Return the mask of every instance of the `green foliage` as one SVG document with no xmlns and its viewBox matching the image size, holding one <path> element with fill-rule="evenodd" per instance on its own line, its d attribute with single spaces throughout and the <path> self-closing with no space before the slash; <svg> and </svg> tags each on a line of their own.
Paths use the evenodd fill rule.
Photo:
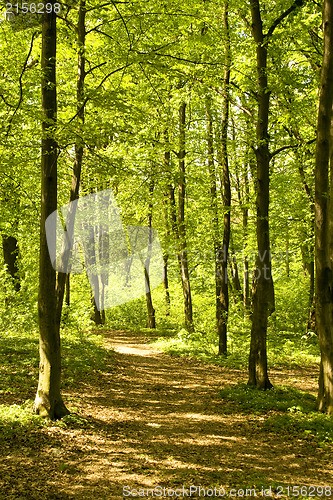
<svg viewBox="0 0 333 500">
<path fill-rule="evenodd" d="M 102 371 L 105 367 L 106 358 L 110 354 L 103 348 L 103 338 L 102 336 L 92 332 L 83 331 L 79 332 L 65 329 L 63 336 L 62 344 L 63 360 L 62 364 L 63 368 L 63 382 L 65 386 L 75 387 L 77 380 L 85 375 L 95 371 Z"/>
<path fill-rule="evenodd" d="M 250 387 L 244 383 L 226 387 L 220 393 L 223 398 L 234 401 L 244 410 L 252 412 L 264 413 L 269 410 L 274 411 L 281 411 L 286 412 L 293 408 L 297 408 L 304 413 L 312 412 L 315 408 L 315 399 L 312 395 L 293 388 L 282 386 L 273 387 L 273 389 L 266 391 L 260 391 L 255 388 Z"/>
<path fill-rule="evenodd" d="M 0 349 L 2 364 L 0 375 L 0 393 L 6 401 L 21 401 L 28 397 L 23 404 L 0 404 L 0 443 L 4 440 L 20 439 L 25 441 L 29 439 L 25 434 L 29 431 L 38 430 L 42 425 L 47 425 L 41 417 L 33 414 L 33 399 L 38 383 L 38 335 L 34 332 L 21 330 L 7 332 L 2 330 L 0 337 Z M 79 381 L 87 378 L 88 375 L 105 369 L 107 358 L 113 356 L 103 346 L 103 338 L 97 333 L 79 331 L 66 328 L 62 331 L 63 367 L 63 387 L 76 388 Z M 59 426 L 74 428 L 86 427 L 89 423 L 77 414 L 69 414 Z"/>
<path fill-rule="evenodd" d="M 66 21 L 58 19 L 57 71 L 58 99 L 58 206 L 68 203 L 74 157 L 74 144 L 81 141 L 84 148 L 81 195 L 107 187 L 114 189 L 124 224 L 146 225 L 149 181 L 154 180 L 153 227 L 158 231 L 163 250 L 169 252 L 170 313 L 167 317 L 163 286 L 153 291 L 159 338 L 156 345 L 174 355 L 194 356 L 204 361 L 239 368 L 247 367 L 251 324 L 243 308 L 231 294 L 228 330 L 228 354 L 226 358 L 217 356 L 218 341 L 215 329 L 215 295 L 212 216 L 210 204 L 211 190 L 207 164 L 207 122 L 204 102 L 208 95 L 212 102 L 214 161 L 221 233 L 224 209 L 221 189 L 221 147 L 222 77 L 225 63 L 224 44 L 226 32 L 221 23 L 223 3 L 195 1 L 188 2 L 152 0 L 101 4 L 90 0 L 86 18 L 85 124 L 78 123 L 76 80 L 78 2 L 67 2 Z M 305 333 L 307 320 L 309 277 L 304 269 L 312 255 L 313 233 L 311 198 L 304 190 L 306 181 L 313 195 L 313 159 L 322 35 L 320 29 L 320 6 L 312 2 L 297 10 L 279 25 L 270 41 L 268 68 L 269 90 L 271 94 L 270 119 L 270 153 L 284 149 L 272 156 L 270 188 L 270 222 L 273 276 L 275 285 L 276 311 L 269 320 L 268 357 L 270 366 L 308 365 L 319 362 L 317 337 Z M 40 63 L 41 37 L 37 27 L 23 26 L 21 15 L 16 28 L 2 18 L 0 41 L 9 57 L 3 57 L 0 66 L 1 123 L 0 130 L 0 233 L 15 234 L 19 243 L 20 293 L 15 291 L 5 269 L 0 261 L 0 330 L 4 332 L 0 344 L 4 357 L 4 369 L 0 376 L 2 391 L 16 392 L 21 387 L 31 391 L 36 384 L 38 357 L 37 325 L 38 263 L 40 200 L 40 144 L 41 140 Z M 229 12 L 232 60 L 230 93 L 231 103 L 228 142 L 232 197 L 231 219 L 232 237 L 242 281 L 242 259 L 245 246 L 251 274 L 256 252 L 254 167 L 256 90 L 255 45 L 245 19 L 249 19 L 248 7 L 237 1 L 230 1 Z M 64 383 L 72 385 L 79 374 L 88 372 L 90 363 L 103 366 L 103 351 L 99 338 L 81 333 L 91 327 L 91 291 L 86 275 L 71 275 L 71 306 L 64 306 L 62 320 Z M 186 233 L 196 333 L 190 334 L 184 330 L 183 300 L 173 230 L 165 202 L 169 184 L 178 189 L 178 107 L 182 100 L 187 101 L 186 134 Z M 145 329 L 147 320 L 145 297 L 106 311 L 107 326 L 117 328 Z M 286 0 L 281 0 L 273 5 L 261 4 L 264 30 L 291 4 Z M 245 205 L 249 210 L 246 230 L 242 223 Z M 170 165 L 165 164 L 165 151 L 170 152 Z"/>
<path fill-rule="evenodd" d="M 333 442 L 333 421 L 332 417 L 316 412 L 316 399 L 313 395 L 292 387 L 282 386 L 277 386 L 270 390 L 266 391 L 261 391 L 243 384 L 238 384 L 222 388 L 220 393 L 221 397 L 225 400 L 231 401 L 244 411 L 251 413 L 261 414 L 266 416 L 262 425 L 263 429 L 267 432 L 277 433 L 283 436 L 298 435 L 303 438 L 306 436 L 314 438 L 321 445 Z"/>
<path fill-rule="evenodd" d="M 38 333 L 29 331 L 19 330 L 17 331 L 2 331 L 0 338 L 0 349 L 2 361 L 2 368 L 0 372 L 0 393 L 9 395 L 17 398 L 23 394 L 33 399 L 38 381 L 38 365 L 39 361 L 38 346 Z M 63 363 L 63 382 L 66 386 L 75 387 L 77 379 L 94 370 L 104 370 L 107 353 L 103 347 L 103 340 L 100 335 L 90 332 L 80 332 L 64 329 L 62 333 Z"/>
<path fill-rule="evenodd" d="M 4 441 L 10 441 L 14 439 L 22 439 L 27 433 L 42 427 L 46 425 L 45 420 L 42 418 L 32 413 L 32 400 L 28 400 L 21 405 L 16 404 L 8 406 L 4 404 L 0 405 L 0 444 L 3 445 Z"/>
<path fill-rule="evenodd" d="M 145 328 L 147 321 L 147 311 L 145 299 L 144 297 L 133 300 L 133 301 L 114 307 L 107 311 L 107 323 L 113 328 L 122 328 L 126 329 Z"/>
<path fill-rule="evenodd" d="M 196 313 L 195 318 L 195 333 L 189 333 L 185 330 L 178 327 L 182 304 L 181 294 L 173 298 L 174 305 L 170 310 L 171 314 L 163 324 L 161 337 L 155 342 L 156 346 L 164 351 L 177 356 L 192 356 L 207 362 L 235 368 L 247 368 L 250 341 L 251 323 L 248 317 L 244 312 L 243 306 L 231 300 L 228 324 L 228 357 L 217 356 L 218 348 L 218 340 L 215 328 L 215 307 L 208 280 L 204 281 L 199 277 L 193 280 L 193 300 Z M 301 366 L 319 363 L 319 349 L 317 337 L 311 333 L 305 334 L 307 307 L 306 280 L 299 281 L 298 272 L 289 278 L 282 275 L 281 279 L 277 280 L 275 288 L 276 298 L 276 311 L 270 319 L 268 333 L 268 362 L 270 366 Z M 154 296 L 157 311 L 162 310 L 164 297 L 161 291 Z M 172 297 L 175 284 L 171 288 Z M 163 330 L 170 332 L 166 336 Z"/>
</svg>

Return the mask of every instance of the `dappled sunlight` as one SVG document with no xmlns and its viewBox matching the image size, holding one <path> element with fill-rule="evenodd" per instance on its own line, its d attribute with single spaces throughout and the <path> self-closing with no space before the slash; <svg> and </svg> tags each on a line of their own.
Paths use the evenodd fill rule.
<svg viewBox="0 0 333 500">
<path fill-rule="evenodd" d="M 30 477 L 39 465 L 47 462 L 50 473 L 40 475 L 44 482 L 44 491 L 58 491 L 59 496 L 53 498 L 84 500 L 114 498 L 122 498 L 122 488 L 126 485 L 136 488 L 161 486 L 172 487 L 194 484 L 205 486 L 218 485 L 228 488 L 243 487 L 244 470 L 248 471 L 248 484 L 260 487 L 265 483 L 315 485 L 320 471 L 320 484 L 329 483 L 332 478 L 332 465 L 325 456 L 323 450 L 313 445 L 311 438 L 300 439 L 291 435 L 286 438 L 264 428 L 267 416 L 243 411 L 233 402 L 219 396 L 220 388 L 246 380 L 246 374 L 240 371 L 204 364 L 191 359 L 172 358 L 147 345 L 145 337 L 140 334 L 116 332 L 114 337 L 110 331 L 105 337 L 107 347 L 117 344 L 117 350 L 110 358 L 111 362 L 102 370 L 94 370 L 78 381 L 77 390 L 67 389 L 65 398 L 71 401 L 83 423 L 76 425 L 55 424 L 41 432 L 37 451 L 24 457 L 20 450 L 7 456 L 5 466 L 11 475 L 24 468 L 24 475 Z M 297 377 L 296 372 L 273 373 L 275 378 Z"/>
</svg>

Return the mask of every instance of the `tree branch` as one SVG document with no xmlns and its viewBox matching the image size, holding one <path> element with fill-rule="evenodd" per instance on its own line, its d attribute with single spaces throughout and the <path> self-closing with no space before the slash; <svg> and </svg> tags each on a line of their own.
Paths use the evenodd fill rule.
<svg viewBox="0 0 333 500">
<path fill-rule="evenodd" d="M 298 7 L 302 7 L 305 3 L 306 0 L 295 0 L 293 4 L 284 12 L 277 18 L 275 20 L 270 27 L 268 31 L 264 36 L 265 39 L 269 39 L 272 35 L 277 26 L 291 13 Z"/>
<path fill-rule="evenodd" d="M 23 99 L 23 87 L 22 82 L 23 76 L 28 66 L 28 61 L 30 56 L 32 52 L 34 40 L 38 33 L 39 32 L 34 32 L 32 36 L 32 37 L 29 50 L 26 58 L 19 78 L 19 82 L 20 94 L 18 103 L 10 119 L 9 120 L 7 131 L 5 137 L 5 138 L 9 138 L 8 137 L 11 127 L 13 120 L 19 109 L 22 103 Z"/>
</svg>

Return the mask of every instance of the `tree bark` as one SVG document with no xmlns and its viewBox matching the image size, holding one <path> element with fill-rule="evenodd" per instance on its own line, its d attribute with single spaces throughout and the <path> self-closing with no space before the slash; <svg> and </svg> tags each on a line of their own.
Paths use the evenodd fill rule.
<svg viewBox="0 0 333 500">
<path fill-rule="evenodd" d="M 315 253 L 316 275 L 316 315 L 317 329 L 321 354 L 321 364 L 319 382 L 318 405 L 319 410 L 331 415 L 333 414 L 333 300 L 332 292 L 333 286 L 333 186 L 332 128 L 333 80 L 333 6 L 331 0 L 324 0 L 323 9 L 323 19 L 324 51 L 321 78 L 317 132 L 315 182 Z"/>
<path fill-rule="evenodd" d="M 207 135 L 208 157 L 208 167 L 210 182 L 210 204 L 212 221 L 213 235 L 213 241 L 215 265 L 215 302 L 216 328 L 219 340 L 219 346 L 222 345 L 222 351 L 226 350 L 226 334 L 223 319 L 223 310 L 221 298 L 221 294 L 223 277 L 221 273 L 221 262 L 222 248 L 220 236 L 217 188 L 217 180 L 216 171 L 214 163 L 213 132 L 213 123 L 211 111 L 211 99 L 209 96 L 206 100 Z"/>
<path fill-rule="evenodd" d="M 179 109 L 179 155 L 178 153 L 179 164 L 178 201 L 178 223 L 179 245 L 179 252 L 178 257 L 182 282 L 184 301 L 184 305 L 185 323 L 186 327 L 189 331 L 193 331 L 193 322 L 192 301 L 189 275 L 188 260 L 186 235 L 185 216 L 185 205 L 186 183 L 185 160 L 185 129 L 186 107 L 186 103 L 182 102 Z"/>
<path fill-rule="evenodd" d="M 13 281 L 15 291 L 20 291 L 20 283 L 18 263 L 18 257 L 19 249 L 18 242 L 16 238 L 12 236 L 2 235 L 2 242 L 4 262 L 7 266 L 7 270 Z"/>
<path fill-rule="evenodd" d="M 247 165 L 248 164 L 244 165 L 244 169 L 243 176 L 244 174 L 245 198 L 245 204 L 242 208 L 243 218 L 242 217 L 243 229 L 243 254 L 244 252 L 243 261 L 244 270 L 243 273 L 243 285 L 244 295 L 243 293 L 244 302 L 243 302 L 246 314 L 250 312 L 250 298 L 249 275 L 249 266 L 247 252 L 248 223 L 249 204 L 250 200 L 249 187 L 249 183 Z"/>
<path fill-rule="evenodd" d="M 66 293 L 65 302 L 67 306 L 70 306 L 70 276 L 71 275 L 67 274 L 65 286 Z"/>
<path fill-rule="evenodd" d="M 253 306 L 250 353 L 249 358 L 249 377 L 248 384 L 261 389 L 267 389 L 273 387 L 268 378 L 267 365 L 267 329 L 268 317 L 275 310 L 274 289 L 271 271 L 270 239 L 269 232 L 269 201 L 270 161 L 268 125 L 269 116 L 270 94 L 268 87 L 267 70 L 267 57 L 269 41 L 277 27 L 292 13 L 299 7 L 304 6 L 305 0 L 295 0 L 292 5 L 274 20 L 264 36 L 259 0 L 250 0 L 251 22 L 252 35 L 256 45 L 258 113 L 256 131 L 257 146 L 255 151 L 256 159 L 256 188 L 257 222 L 256 226 L 257 234 L 257 253 L 252 302 Z"/>
<path fill-rule="evenodd" d="M 223 7 L 223 24 L 225 32 L 225 66 L 223 82 L 223 96 L 222 119 L 221 142 L 222 179 L 223 205 L 224 216 L 223 221 L 223 228 L 222 253 L 220 253 L 220 271 L 222 278 L 220 294 L 221 308 L 222 306 L 220 321 L 219 350 L 218 355 L 227 355 L 227 331 L 229 307 L 228 272 L 228 257 L 230 237 L 230 224 L 231 194 L 228 155 L 228 129 L 230 100 L 229 93 L 230 71 L 231 58 L 230 55 L 230 39 L 228 17 L 228 1 L 225 1 Z"/>
<path fill-rule="evenodd" d="M 163 252 L 163 284 L 165 295 L 165 312 L 166 316 L 170 316 L 170 294 L 169 289 L 168 270 L 168 266 L 169 254 L 168 245 L 170 238 L 169 230 L 168 209 L 168 202 L 167 197 L 164 201 L 164 210 L 165 226 L 166 242 L 167 248 Z"/>
<path fill-rule="evenodd" d="M 231 255 L 228 259 L 232 278 L 232 286 L 235 299 L 235 303 L 239 302 L 244 303 L 244 299 L 243 294 L 241 283 L 239 278 L 238 265 L 237 260 L 236 253 L 234 249 L 231 244 Z"/>
<path fill-rule="evenodd" d="M 245 315 L 248 315 L 250 311 L 250 298 L 249 275 L 249 266 L 247 252 L 248 224 L 248 220 L 250 197 L 249 188 L 248 169 L 249 163 L 248 158 L 250 153 L 247 149 L 245 159 L 241 173 L 242 177 L 241 177 L 236 169 L 236 185 L 239 204 L 242 212 L 243 244 L 243 291 L 242 296 Z M 244 192 L 243 192 L 240 185 L 244 186 Z"/>
<path fill-rule="evenodd" d="M 147 323 L 147 327 L 152 329 L 156 328 L 155 314 L 155 310 L 153 306 L 149 275 L 149 266 L 150 258 L 149 254 L 152 243 L 152 237 L 151 233 L 152 223 L 152 215 L 153 205 L 152 200 L 154 188 L 154 182 L 151 180 L 149 188 L 149 201 L 147 221 L 148 227 L 148 256 L 145 263 L 145 269 L 146 295 L 147 312 L 148 314 Z"/>
<path fill-rule="evenodd" d="M 43 13 L 42 32 L 42 55 L 41 59 L 42 75 L 42 109 L 43 115 L 42 134 L 41 169 L 41 217 L 40 240 L 39 279 L 38 312 L 39 316 L 39 346 L 40 358 L 38 387 L 34 405 L 36 412 L 42 416 L 57 419 L 66 415 L 68 411 L 64 404 L 60 393 L 61 363 L 60 335 L 56 322 L 56 273 L 52 266 L 47 245 L 45 225 L 46 218 L 57 209 L 57 144 L 55 138 L 56 117 L 57 111 L 56 82 L 56 16 L 52 8 L 52 14 Z"/>
<path fill-rule="evenodd" d="M 315 203 L 312 190 L 306 178 L 303 159 L 298 155 L 296 149 L 296 157 L 298 164 L 298 168 L 305 192 L 310 202 L 311 221 L 310 236 L 310 243 L 306 243 L 301 248 L 303 261 L 303 265 L 309 275 L 309 284 L 308 319 L 306 331 L 316 331 L 315 320 L 315 272 L 314 253 L 315 253 L 313 241 L 314 241 L 315 213 Z M 295 126 L 295 129 L 290 132 L 290 135 L 295 137 L 300 143 L 302 140 L 299 131 Z"/>
<path fill-rule="evenodd" d="M 261 389 L 267 389 L 273 387 L 268 378 L 267 367 L 267 349 L 266 344 L 268 316 L 274 311 L 274 292 L 271 270 L 269 227 L 269 166 L 270 162 L 269 145 L 268 124 L 270 93 L 268 89 L 267 74 L 267 41 L 263 35 L 263 31 L 259 0 L 251 0 L 250 5 L 252 21 L 252 34 L 256 44 L 256 52 L 258 83 L 258 112 L 256 132 L 257 144 L 256 153 L 257 173 L 257 195 L 256 199 L 257 213 L 257 245 L 258 255 L 256 259 L 256 270 L 253 300 L 253 308 L 250 351 L 249 360 L 249 377 L 248 384 Z"/>
<path fill-rule="evenodd" d="M 78 63 L 77 86 L 77 115 L 79 126 L 79 132 L 83 129 L 85 118 L 84 83 L 85 79 L 85 44 L 86 30 L 85 25 L 86 9 L 85 0 L 80 0 L 78 24 L 77 28 L 78 42 Z M 79 133 L 75 144 L 75 155 L 72 178 L 70 196 L 70 203 L 77 199 L 78 200 L 84 149 L 82 141 Z M 60 330 L 61 315 L 65 289 L 66 279 L 66 273 L 60 273 L 59 271 L 57 278 L 57 284 L 56 288 L 57 298 L 57 326 Z M 69 224 L 74 224 L 73 215 L 70 213 L 68 217 L 72 219 L 71 221 L 67 220 L 65 230 L 69 229 Z M 97 316 L 99 315 L 99 311 L 96 312 Z"/>
</svg>

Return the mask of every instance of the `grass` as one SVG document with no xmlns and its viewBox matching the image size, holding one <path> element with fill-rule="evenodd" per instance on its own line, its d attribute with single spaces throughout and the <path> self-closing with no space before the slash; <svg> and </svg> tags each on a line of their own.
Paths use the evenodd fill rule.
<svg viewBox="0 0 333 500">
<path fill-rule="evenodd" d="M 38 346 L 38 334 L 33 331 L 1 331 L 0 340 L 1 366 L 0 375 L 0 396 L 14 404 L 0 404 L 0 441 L 22 438 L 27 431 L 35 430 L 46 424 L 44 420 L 32 412 L 33 402 L 38 382 L 38 365 L 39 361 Z M 86 378 L 87 374 L 97 370 L 103 370 L 106 365 L 107 358 L 110 354 L 104 349 L 102 336 L 94 333 L 86 333 L 75 331 L 65 328 L 62 332 L 62 373 L 63 387 L 75 388 L 78 380 Z M 80 425 L 79 417 L 71 415 L 64 419 L 60 426 Z"/>
<path fill-rule="evenodd" d="M 174 356 L 183 356 L 194 357 L 206 362 L 231 368 L 246 369 L 248 364 L 248 356 L 250 344 L 250 325 L 248 319 L 231 318 L 228 334 L 228 355 L 224 357 L 218 356 L 218 339 L 213 327 L 205 325 L 198 325 L 195 332 L 190 334 L 184 329 L 173 331 L 160 329 L 158 338 L 153 340 L 153 344 L 159 349 Z M 310 335 L 298 335 L 291 332 L 277 332 L 270 326 L 268 333 L 268 362 L 270 367 L 282 367 L 305 366 L 318 364 L 320 359 L 317 338 Z"/>
<path fill-rule="evenodd" d="M 302 438 L 310 437 L 315 439 L 319 445 L 324 445 L 327 443 L 333 444 L 333 418 L 316 411 L 316 399 L 313 395 L 292 387 L 281 386 L 277 386 L 268 391 L 259 391 L 244 384 L 239 384 L 226 387 L 221 390 L 220 395 L 223 399 L 234 403 L 233 407 L 230 411 L 234 411 L 235 406 L 243 412 L 255 415 L 264 415 L 265 417 L 262 427 L 262 431 L 275 433 L 282 437 L 286 437 L 293 435 Z"/>
<path fill-rule="evenodd" d="M 18 439 L 21 441 L 23 437 L 25 440 L 29 439 L 28 433 L 33 430 L 40 428 L 46 425 L 45 419 L 33 414 L 32 409 L 32 400 L 27 400 L 24 404 L 20 405 L 16 404 L 10 405 L 0 404 L 0 444 L 14 439 Z"/>
</svg>

